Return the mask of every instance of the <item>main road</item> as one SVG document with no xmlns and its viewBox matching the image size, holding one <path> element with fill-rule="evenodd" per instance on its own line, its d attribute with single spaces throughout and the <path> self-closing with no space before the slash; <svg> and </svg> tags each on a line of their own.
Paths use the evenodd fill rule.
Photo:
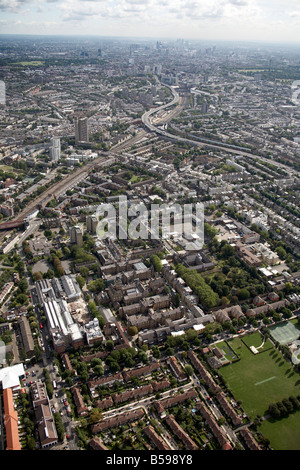
<svg viewBox="0 0 300 470">
<path fill-rule="evenodd" d="M 172 101 L 159 107 L 153 108 L 143 114 L 142 119 L 144 126 L 147 130 L 165 138 L 169 140 L 190 144 L 199 147 L 207 147 L 220 150 L 225 150 L 232 153 L 253 158 L 263 158 L 249 152 L 244 148 L 221 143 L 217 143 L 208 139 L 203 139 L 195 140 L 170 133 L 163 129 L 158 127 L 166 124 L 183 110 L 185 106 L 185 97 L 180 96 L 175 87 L 165 85 L 171 92 L 173 97 Z M 137 135 L 133 136 L 124 142 L 118 144 L 111 148 L 107 155 L 102 155 L 67 176 L 61 181 L 55 183 L 40 195 L 29 203 L 15 218 L 10 220 L 13 221 L 26 218 L 31 213 L 41 204 L 45 201 L 47 202 L 64 188 L 69 187 L 85 174 L 89 174 L 92 169 L 96 166 L 107 161 L 107 158 L 115 153 L 126 150 L 147 134 L 146 130 L 141 130 Z M 157 120 L 154 126 L 152 117 L 159 112 L 164 111 L 171 107 L 175 108 L 165 115 Z M 0 235 L 0 242 L 9 232 L 4 230 Z M 283 166 L 272 160 L 273 164 L 281 167 Z"/>
<path fill-rule="evenodd" d="M 226 150 L 226 151 L 240 156 L 249 157 L 253 159 L 258 158 L 265 162 L 270 163 L 270 161 L 264 157 L 250 152 L 247 148 L 214 141 L 206 138 L 190 138 L 177 135 L 166 131 L 166 130 L 161 127 L 168 122 L 184 109 L 184 98 L 179 95 L 175 87 L 166 85 L 173 95 L 173 100 L 169 103 L 156 108 L 154 108 L 144 113 L 142 117 L 142 121 L 146 129 L 151 132 L 170 140 L 192 145 L 199 147 L 206 147 L 219 150 Z M 154 125 L 153 115 L 175 105 L 176 106 L 171 113 L 158 121 Z M 275 166 L 279 168 L 287 169 L 291 172 L 290 168 L 283 164 L 271 159 L 271 163 Z"/>
</svg>

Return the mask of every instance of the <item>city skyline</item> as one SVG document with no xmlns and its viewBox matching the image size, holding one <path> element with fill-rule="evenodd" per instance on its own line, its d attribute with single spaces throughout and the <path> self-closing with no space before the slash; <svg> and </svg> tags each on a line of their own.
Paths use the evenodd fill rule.
<svg viewBox="0 0 300 470">
<path fill-rule="evenodd" d="M 64 31 L 27 29 L 24 34 L 1 34 L 0 121 L 0 401 L 0 450 L 100 450 L 105 464 L 136 464 L 140 461 L 156 464 L 195 464 L 201 450 L 300 450 L 300 207 L 300 57 L 297 43 L 267 43 L 255 34 L 248 40 L 216 40 L 218 28 L 210 26 L 214 39 L 188 39 L 178 26 L 175 38 L 160 37 L 157 30 L 129 29 L 125 38 L 121 30 L 96 32 L 84 29 L 79 17 Z M 37 4 L 28 0 L 1 2 L 2 8 L 26 22 L 25 9 Z M 213 24 L 221 24 L 226 13 L 247 9 L 255 0 L 231 0 L 232 11 L 224 0 Z M 168 1 L 162 0 L 161 15 L 166 25 L 171 20 Z M 82 11 L 89 13 L 101 3 L 81 0 Z M 55 13 L 66 4 L 69 0 L 48 3 Z M 122 459 L 124 450 L 144 457 Z M 150 0 L 147 5 L 158 13 L 158 4 Z M 138 0 L 132 0 L 132 19 Z M 175 0 L 174 7 L 189 5 Z"/>
<path fill-rule="evenodd" d="M 107 2 L 100 0 L 44 0 L 40 1 L 32 0 L 0 0 L 0 9 L 1 13 L 0 28 L 0 34 L 66 35 L 80 35 L 139 37 L 183 38 L 188 39 L 246 41 L 289 42 L 296 43 L 300 42 L 300 10 L 295 0 L 288 1 L 276 0 L 271 4 L 265 0 L 215 0 L 211 2 L 204 0 L 166 0 L 159 2 L 155 0 L 111 0 Z"/>
</svg>

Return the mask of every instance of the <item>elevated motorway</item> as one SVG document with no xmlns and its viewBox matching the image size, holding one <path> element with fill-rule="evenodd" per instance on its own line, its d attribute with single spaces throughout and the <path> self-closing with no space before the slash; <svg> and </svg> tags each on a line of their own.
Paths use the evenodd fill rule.
<svg viewBox="0 0 300 470">
<path fill-rule="evenodd" d="M 180 98 L 179 94 L 178 93 L 174 88 L 167 85 L 164 85 L 169 88 L 172 93 L 173 97 L 173 99 L 171 102 L 156 108 L 151 109 L 145 113 L 144 113 L 142 117 L 142 121 L 146 128 L 152 132 L 154 132 L 161 133 L 159 129 L 151 123 L 150 117 L 157 113 L 175 105 L 179 104 Z M 163 120 L 163 124 L 164 124 L 170 119 L 169 115 L 168 118 Z"/>
<path fill-rule="evenodd" d="M 151 132 L 153 132 L 169 140 L 180 142 L 200 147 L 206 147 L 221 150 L 226 150 L 234 154 L 242 155 L 251 157 L 256 156 L 249 152 L 249 149 L 246 148 L 219 142 L 204 138 L 192 136 L 188 137 L 181 136 L 177 134 L 173 134 L 156 126 L 160 125 L 161 126 L 167 123 L 184 108 L 182 103 L 182 99 L 174 87 L 164 85 L 169 88 L 173 96 L 173 100 L 171 102 L 156 108 L 154 108 L 144 113 L 142 117 L 142 121 L 145 127 Z M 161 120 L 161 122 L 153 124 L 153 119 L 154 115 L 175 105 L 178 105 L 172 113 Z"/>
</svg>

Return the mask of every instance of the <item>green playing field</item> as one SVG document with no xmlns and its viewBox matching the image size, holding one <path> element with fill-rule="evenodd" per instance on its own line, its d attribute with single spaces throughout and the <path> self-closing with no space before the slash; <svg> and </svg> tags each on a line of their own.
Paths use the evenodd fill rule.
<svg viewBox="0 0 300 470">
<path fill-rule="evenodd" d="M 240 361 L 228 365 L 221 368 L 219 372 L 225 379 L 235 398 L 242 401 L 243 407 L 248 415 L 254 419 L 257 414 L 264 415 L 270 403 L 278 401 L 291 395 L 300 395 L 300 378 L 298 374 L 294 372 L 291 364 L 284 359 L 280 352 L 272 348 L 258 354 L 253 354 L 240 338 L 236 338 L 229 344 L 240 357 Z"/>
<path fill-rule="evenodd" d="M 218 374 L 223 376 L 229 388 L 232 392 L 236 400 L 240 400 L 245 411 L 252 420 L 258 415 L 265 416 L 270 403 L 274 403 L 293 395 L 296 396 L 300 395 L 300 376 L 293 369 L 292 364 L 285 360 L 280 352 L 273 347 L 258 354 L 253 354 L 240 338 L 236 338 L 228 343 L 238 355 L 240 357 L 240 361 L 225 366 L 218 370 Z M 293 433 L 294 439 L 292 443 L 291 438 L 291 433 L 286 433 L 283 429 L 281 434 L 280 429 L 287 420 L 283 420 L 272 424 L 268 420 L 263 422 L 263 434 L 270 439 L 271 445 L 276 432 L 276 440 L 274 440 L 274 448 L 281 449 L 296 449 L 300 450 L 300 420 L 295 420 L 292 414 L 288 419 L 293 425 Z M 261 340 L 253 336 L 253 343 L 256 344 Z M 251 336 L 247 336 L 247 344 L 251 344 Z"/>
</svg>

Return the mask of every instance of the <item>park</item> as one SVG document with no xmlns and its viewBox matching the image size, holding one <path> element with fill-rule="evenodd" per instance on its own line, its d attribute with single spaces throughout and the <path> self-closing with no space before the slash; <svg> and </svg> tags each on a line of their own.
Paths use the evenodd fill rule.
<svg viewBox="0 0 300 470">
<path fill-rule="evenodd" d="M 276 349 L 270 341 L 266 342 L 267 347 L 263 347 L 256 355 L 250 349 L 251 345 L 256 348 L 263 344 L 263 336 L 258 332 L 245 338 L 237 337 L 228 343 L 239 359 L 221 368 L 219 372 L 223 377 L 228 387 L 232 392 L 236 400 L 241 401 L 243 408 L 251 421 L 255 420 L 259 416 L 263 418 L 260 430 L 265 437 L 269 439 L 272 447 L 278 449 L 300 450 L 300 412 L 297 411 L 287 417 L 276 421 L 268 416 L 267 412 L 269 404 L 278 402 L 291 396 L 300 396 L 300 375 L 294 371 L 292 363 L 286 360 L 280 351 Z M 288 434 L 285 429 L 290 429 Z"/>
</svg>

